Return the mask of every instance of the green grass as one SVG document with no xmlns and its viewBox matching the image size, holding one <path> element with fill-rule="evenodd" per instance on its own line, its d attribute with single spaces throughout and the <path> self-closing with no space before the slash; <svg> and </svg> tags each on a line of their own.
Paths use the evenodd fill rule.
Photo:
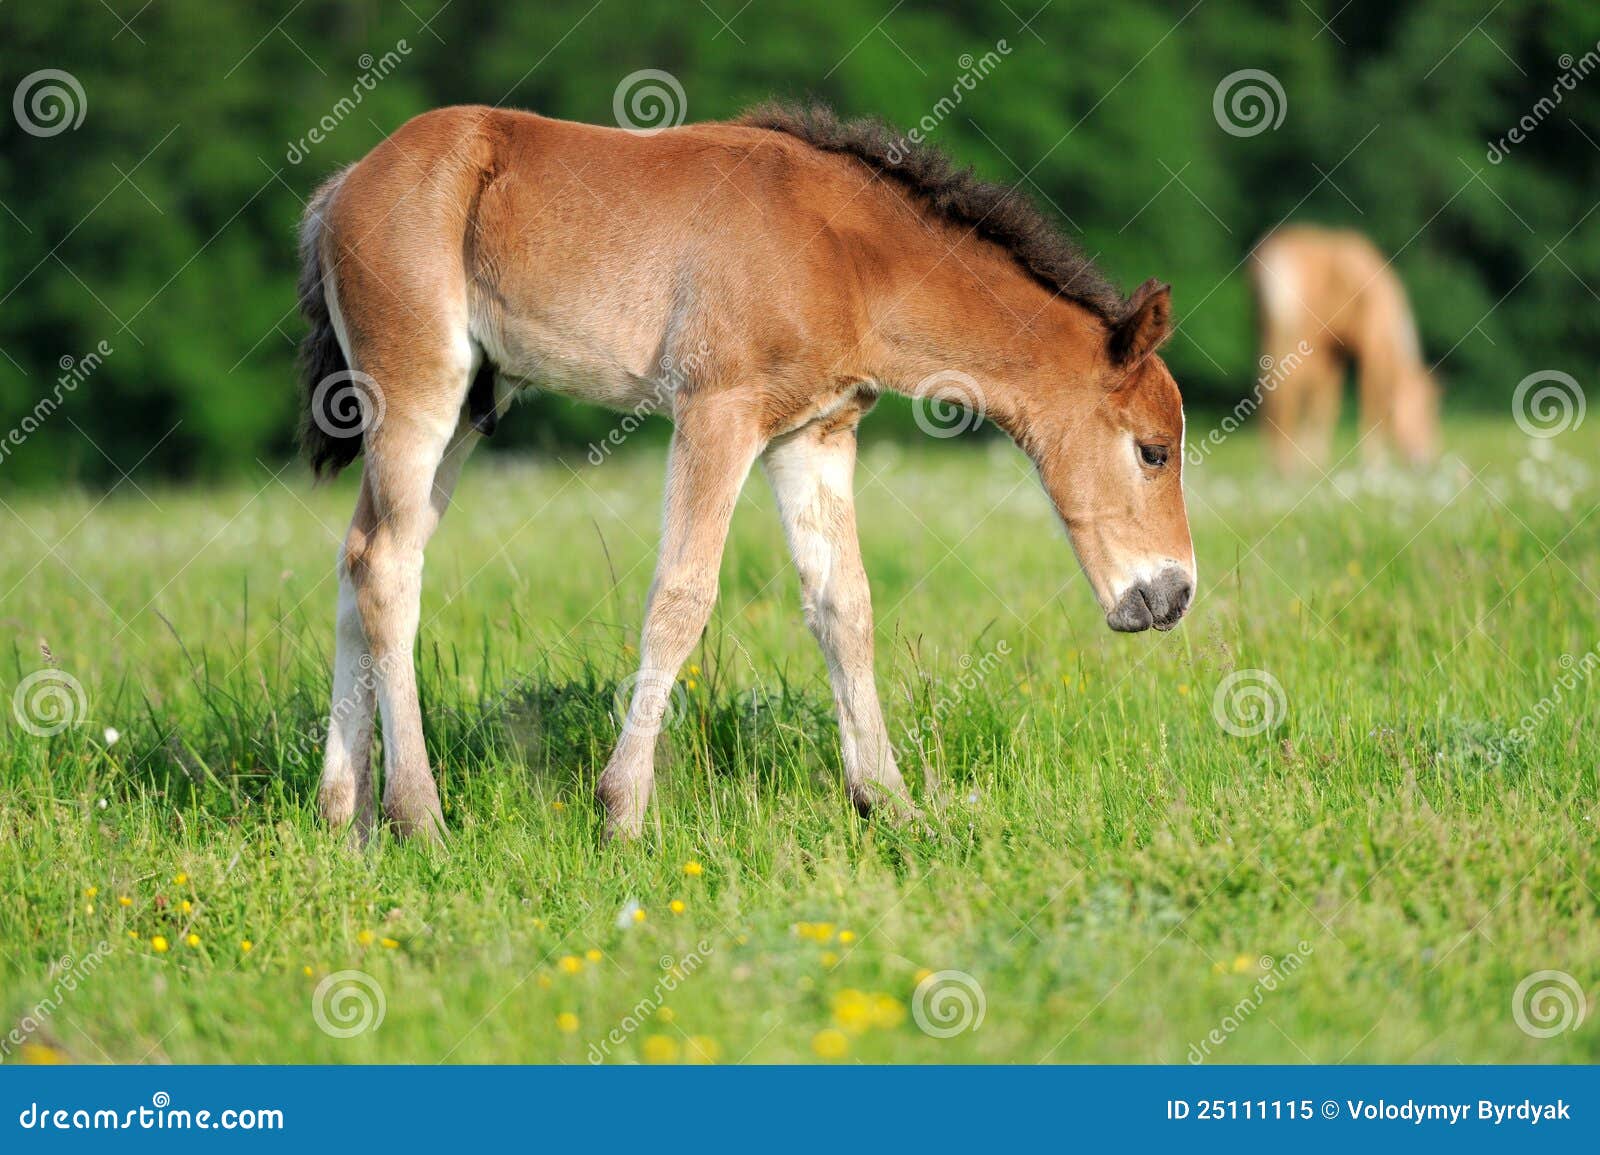
<svg viewBox="0 0 1600 1155">
<path fill-rule="evenodd" d="M 614 732 L 612 689 L 627 672 L 653 558 L 662 459 L 656 451 L 625 452 L 601 467 L 475 460 L 429 555 L 420 656 L 428 737 L 452 834 L 447 854 L 382 837 L 362 853 L 320 827 L 313 808 L 332 638 L 334 544 L 353 500 L 350 482 L 312 491 L 301 470 L 220 491 L 122 486 L 111 497 L 7 495 L 0 509 L 0 619 L 11 642 L 0 693 L 52 662 L 83 685 L 86 709 L 57 736 L 35 737 L 7 714 L 0 763 L 0 1027 L 47 1012 L 22 1058 L 92 1061 L 583 1061 L 614 1027 L 613 1061 L 681 1056 L 695 1037 L 723 1061 L 802 1062 L 843 1044 L 842 1061 L 1184 1061 L 1215 1028 L 1212 1062 L 1600 1061 L 1600 1016 L 1546 1039 L 1518 1029 L 1512 994 L 1532 971 L 1567 971 L 1593 998 L 1600 947 L 1594 687 L 1581 673 L 1600 636 L 1596 423 L 1536 445 L 1510 426 L 1479 421 L 1449 426 L 1450 460 L 1425 476 L 1337 471 L 1337 484 L 1272 480 L 1253 439 L 1237 435 L 1188 478 L 1202 592 L 1183 629 L 1128 637 L 1108 632 L 1025 460 L 1003 447 L 866 444 L 857 488 L 878 616 L 880 685 L 896 740 L 930 816 L 927 831 L 859 821 L 843 799 L 829 693 L 763 483 L 751 479 L 722 571 L 722 596 L 679 721 L 662 740 L 658 797 L 642 844 L 604 847 L 590 793 Z M 966 972 L 983 990 L 982 1026 L 942 1039 L 919 1030 L 909 1012 L 921 970 Z M 369 974 L 386 999 L 382 1026 L 348 1039 L 325 1034 L 311 1013 L 318 982 L 343 969 Z M 1265 733 L 1235 737 L 1217 723 L 1213 697 L 1222 678 L 1241 670 L 1269 671 L 1287 706 Z M 689 971 L 660 991 L 667 957 Z M 1500 739 L 1532 713 L 1526 742 Z"/>
</svg>

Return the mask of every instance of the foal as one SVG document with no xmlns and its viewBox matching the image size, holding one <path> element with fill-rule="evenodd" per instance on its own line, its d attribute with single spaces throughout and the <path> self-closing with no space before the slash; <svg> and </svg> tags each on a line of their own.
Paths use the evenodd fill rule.
<svg viewBox="0 0 1600 1155">
<path fill-rule="evenodd" d="M 1286 474 L 1306 464 L 1325 466 L 1339 413 L 1347 363 L 1357 363 L 1362 447 L 1369 460 L 1379 457 L 1387 440 L 1412 464 L 1426 464 L 1437 454 L 1439 389 L 1423 364 L 1415 325 L 1404 288 L 1377 248 L 1360 233 L 1294 225 L 1274 231 L 1257 245 L 1250 263 L 1260 311 L 1263 355 L 1272 358 L 1281 382 L 1264 398 L 1263 413 L 1275 463 Z"/>
<path fill-rule="evenodd" d="M 938 152 L 911 146 L 875 122 L 841 122 L 826 110 L 767 107 L 734 121 L 639 133 L 481 107 L 446 108 L 415 118 L 316 193 L 303 220 L 301 305 L 313 328 L 304 345 L 305 445 L 319 474 L 365 454 L 359 500 L 338 561 L 340 588 L 331 722 L 319 798 L 324 819 L 368 831 L 376 817 L 370 755 L 373 706 L 382 712 L 385 814 L 398 832 L 438 837 L 444 826 L 424 746 L 413 662 L 424 548 L 447 505 L 464 459 L 521 383 L 625 410 L 660 409 L 673 420 L 659 561 L 648 599 L 637 680 L 621 735 L 597 786 L 613 835 L 638 836 L 652 790 L 655 740 L 675 677 L 709 620 L 728 523 L 748 471 L 759 458 L 773 487 L 799 578 L 806 618 L 824 653 L 838 711 L 848 789 L 856 806 L 910 810 L 874 685 L 872 611 L 857 539 L 852 493 L 857 423 L 884 389 L 982 410 L 1032 457 L 1113 630 L 1171 629 L 1188 607 L 1196 574 L 1181 486 L 1183 420 L 1179 390 L 1155 350 L 1169 333 L 1169 289 L 1150 281 L 1127 300 L 1018 196 L 954 170 Z"/>
</svg>

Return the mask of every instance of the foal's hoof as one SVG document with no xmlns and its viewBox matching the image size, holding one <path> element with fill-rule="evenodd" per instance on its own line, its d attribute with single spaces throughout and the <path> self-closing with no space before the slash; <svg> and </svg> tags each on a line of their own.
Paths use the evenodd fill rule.
<svg viewBox="0 0 1600 1155">
<path fill-rule="evenodd" d="M 608 814 L 603 835 L 604 843 L 609 844 L 614 842 L 626 844 L 639 840 L 643 833 L 643 816 L 628 816 L 620 817 Z"/>
<path fill-rule="evenodd" d="M 414 838 L 433 845 L 443 845 L 446 827 L 436 796 L 432 798 L 421 798 L 414 795 L 403 795 L 384 800 L 384 813 L 395 833 L 402 838 L 410 839 Z"/>
<path fill-rule="evenodd" d="M 867 784 L 851 789 L 851 800 L 862 818 L 877 817 L 897 827 L 925 825 L 924 815 L 903 790 L 876 784 Z"/>
<path fill-rule="evenodd" d="M 319 786 L 318 797 L 319 812 L 323 821 L 330 826 L 336 828 L 343 827 L 351 821 L 355 812 L 355 786 L 353 782 L 343 782 L 331 783 L 324 782 Z"/>
</svg>

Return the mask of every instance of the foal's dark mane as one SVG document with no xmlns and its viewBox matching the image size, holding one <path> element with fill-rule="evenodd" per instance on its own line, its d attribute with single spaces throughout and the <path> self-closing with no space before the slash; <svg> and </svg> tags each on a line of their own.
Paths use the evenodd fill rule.
<svg viewBox="0 0 1600 1155">
<path fill-rule="evenodd" d="M 958 167 L 938 148 L 913 141 L 879 119 L 841 120 L 829 107 L 766 102 L 743 113 L 736 123 L 782 132 L 820 150 L 852 156 L 877 173 L 893 179 L 939 216 L 1006 249 L 1027 272 L 1047 288 L 1086 308 L 1111 325 L 1127 315 L 1127 299 L 1072 241 L 1068 239 L 1017 189 L 981 180 L 970 167 Z"/>
</svg>

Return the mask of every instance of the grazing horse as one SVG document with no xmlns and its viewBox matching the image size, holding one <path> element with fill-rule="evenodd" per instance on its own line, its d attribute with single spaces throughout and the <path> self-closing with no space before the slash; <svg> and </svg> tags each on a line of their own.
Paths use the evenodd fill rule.
<svg viewBox="0 0 1600 1155">
<path fill-rule="evenodd" d="M 314 194 L 302 226 L 304 444 L 319 475 L 365 454 L 359 498 L 341 553 L 332 710 L 319 801 L 324 819 L 368 833 L 375 818 L 370 752 L 375 705 L 383 725 L 383 812 L 398 833 L 439 837 L 444 825 L 424 745 L 413 660 L 424 548 L 446 507 L 464 460 L 521 383 L 635 413 L 657 406 L 673 421 L 661 542 L 625 724 L 597 787 L 612 835 L 638 836 L 652 791 L 655 741 L 676 675 L 709 622 L 729 520 L 749 470 L 759 458 L 772 485 L 800 582 L 806 618 L 824 653 L 838 712 L 848 790 L 857 807 L 912 813 L 873 681 L 873 616 L 857 538 L 852 488 L 858 422 L 883 389 L 980 409 L 1031 456 L 1113 630 L 1171 629 L 1189 606 L 1196 574 L 1181 484 L 1184 424 L 1179 390 L 1156 350 L 1170 331 L 1170 290 L 1152 280 L 1127 299 L 1017 194 L 979 180 L 873 121 L 840 121 L 825 109 L 766 106 L 736 120 L 642 133 L 484 107 L 447 108 L 416 117 Z"/>
<path fill-rule="evenodd" d="M 1286 474 L 1306 465 L 1325 466 L 1338 418 L 1347 366 L 1353 359 L 1358 369 L 1359 418 L 1363 451 L 1370 462 L 1381 457 L 1389 441 L 1410 464 L 1424 465 L 1437 454 L 1439 389 L 1422 361 L 1417 332 L 1405 290 L 1379 250 L 1360 233 L 1292 225 L 1270 233 L 1252 253 L 1251 270 L 1259 306 L 1263 357 L 1270 358 L 1275 385 L 1263 398 L 1263 412 L 1275 465 Z"/>
</svg>

